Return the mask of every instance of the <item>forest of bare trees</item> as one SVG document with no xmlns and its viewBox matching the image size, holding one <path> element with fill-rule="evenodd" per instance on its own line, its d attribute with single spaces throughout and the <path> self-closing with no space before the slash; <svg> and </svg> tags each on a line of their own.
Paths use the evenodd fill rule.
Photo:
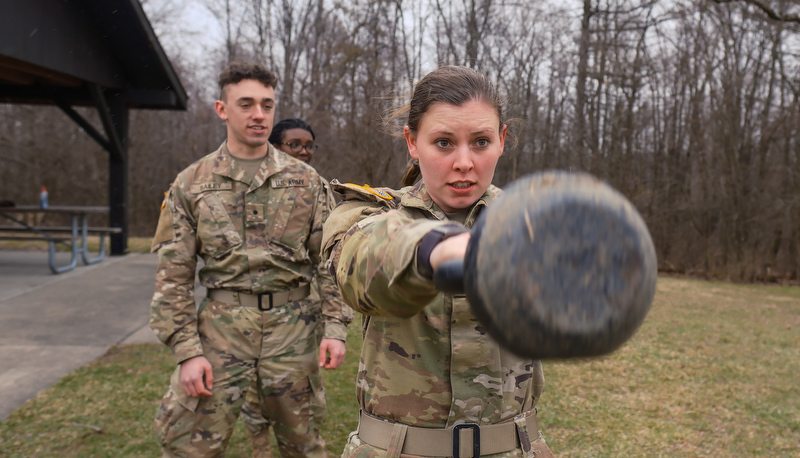
<svg viewBox="0 0 800 458">
<path fill-rule="evenodd" d="M 797 281 L 800 276 L 800 3 L 796 0 L 590 0 L 559 2 L 540 0 L 361 0 L 339 1 L 285 0 L 196 0 L 218 20 L 225 39 L 198 59 L 182 52 L 179 44 L 165 47 L 191 98 L 187 112 L 133 111 L 130 123 L 130 214 L 133 236 L 152 235 L 163 193 L 179 170 L 217 147 L 224 137 L 224 127 L 211 110 L 216 93 L 213 77 L 229 60 L 252 59 L 265 63 L 279 75 L 278 117 L 303 117 L 315 128 L 320 147 L 313 164 L 328 179 L 397 187 L 408 160 L 404 142 L 390 134 L 398 125 L 386 122 L 388 112 L 405 102 L 413 83 L 439 63 L 475 66 L 493 77 L 508 100 L 508 114 L 516 142 L 508 146 L 498 166 L 495 182 L 499 187 L 525 174 L 546 169 L 585 170 L 609 182 L 632 200 L 650 226 L 661 270 L 735 281 Z M 106 203 L 107 160 L 103 150 L 56 108 L 0 105 L 0 192 L 17 202 L 34 203 L 39 186 L 49 186 L 52 203 Z M 175 25 L 181 22 L 180 0 L 144 0 L 143 5 L 163 44 L 176 35 Z"/>
</svg>

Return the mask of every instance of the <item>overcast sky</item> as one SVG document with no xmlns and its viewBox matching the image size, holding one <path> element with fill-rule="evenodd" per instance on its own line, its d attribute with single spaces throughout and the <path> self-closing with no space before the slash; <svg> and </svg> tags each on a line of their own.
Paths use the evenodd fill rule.
<svg viewBox="0 0 800 458">
<path fill-rule="evenodd" d="M 207 81 L 212 85 L 215 78 L 216 69 L 208 68 L 208 63 L 213 61 L 208 54 L 221 48 L 224 42 L 224 36 L 221 24 L 204 4 L 204 0 L 143 0 L 142 5 L 158 37 L 159 41 L 171 59 L 178 58 L 198 74 L 200 81 Z"/>
</svg>

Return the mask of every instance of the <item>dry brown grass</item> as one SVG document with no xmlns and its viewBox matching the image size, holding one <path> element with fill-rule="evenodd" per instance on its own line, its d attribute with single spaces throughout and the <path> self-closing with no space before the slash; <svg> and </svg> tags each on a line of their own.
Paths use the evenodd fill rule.
<svg viewBox="0 0 800 458">
<path fill-rule="evenodd" d="M 28 241 L 0 240 L 0 250 L 42 251 L 47 251 L 48 245 L 46 241 Z M 133 237 L 128 239 L 128 250 L 132 253 L 148 253 L 150 250 L 151 238 L 137 237 Z M 99 252 L 99 236 L 89 236 L 87 239 L 89 250 L 91 252 Z M 57 244 L 57 251 L 68 251 L 69 249 L 63 245 Z M 107 252 L 110 251 L 108 237 L 106 237 L 106 246 Z"/>
<path fill-rule="evenodd" d="M 624 348 L 611 356 L 593 361 L 548 363 L 545 368 L 548 384 L 539 410 L 551 447 L 564 456 L 656 456 L 677 454 L 695 456 L 800 455 L 800 306 L 800 288 L 769 286 L 745 286 L 672 278 L 660 278 L 653 308 L 641 330 Z"/>
</svg>

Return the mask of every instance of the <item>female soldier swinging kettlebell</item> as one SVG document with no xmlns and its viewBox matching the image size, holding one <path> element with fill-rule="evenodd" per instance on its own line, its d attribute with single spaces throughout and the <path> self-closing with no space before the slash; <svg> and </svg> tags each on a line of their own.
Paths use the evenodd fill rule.
<svg viewBox="0 0 800 458">
<path fill-rule="evenodd" d="M 438 293 L 432 282 L 432 271 L 445 260 L 464 257 L 469 237 L 462 229 L 473 225 L 479 213 L 502 192 L 491 184 L 497 162 L 502 153 L 507 132 L 501 102 L 493 83 L 482 73 L 466 67 L 444 66 L 426 75 L 416 86 L 410 101 L 404 135 L 414 164 L 403 184 L 410 185 L 421 175 L 421 182 L 398 190 L 331 183 L 344 199 L 324 225 L 323 246 L 344 301 L 364 315 L 364 339 L 357 381 L 357 396 L 361 411 L 358 431 L 351 434 L 342 456 L 349 457 L 447 456 L 544 457 L 552 455 L 538 429 L 535 407 L 543 390 L 544 379 L 540 362 L 516 356 L 503 349 L 483 331 L 464 297 Z"/>
</svg>

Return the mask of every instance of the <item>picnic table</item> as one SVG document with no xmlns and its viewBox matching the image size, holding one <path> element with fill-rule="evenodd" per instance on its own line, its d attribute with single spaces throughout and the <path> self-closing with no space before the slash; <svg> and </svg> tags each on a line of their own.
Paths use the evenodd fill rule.
<svg viewBox="0 0 800 458">
<path fill-rule="evenodd" d="M 0 225 L 0 239 L 11 240 L 34 240 L 47 241 L 49 246 L 49 265 L 52 272 L 56 274 L 71 270 L 76 267 L 79 254 L 85 265 L 93 264 L 101 261 L 106 255 L 105 239 L 106 235 L 123 232 L 121 228 L 109 227 L 88 227 L 88 218 L 90 214 L 108 213 L 109 208 L 104 206 L 50 206 L 46 208 L 41 208 L 37 206 L 8 206 L 0 208 L 0 219 L 13 224 L 7 225 Z M 26 219 L 24 215 L 34 215 L 34 219 L 40 219 L 49 214 L 68 215 L 71 222 L 71 226 L 44 226 Z M 57 265 L 56 258 L 56 244 L 61 244 L 69 248 L 71 252 L 70 262 L 61 266 Z M 93 257 L 89 256 L 86 238 L 90 235 L 99 235 L 100 239 L 99 255 Z"/>
</svg>

